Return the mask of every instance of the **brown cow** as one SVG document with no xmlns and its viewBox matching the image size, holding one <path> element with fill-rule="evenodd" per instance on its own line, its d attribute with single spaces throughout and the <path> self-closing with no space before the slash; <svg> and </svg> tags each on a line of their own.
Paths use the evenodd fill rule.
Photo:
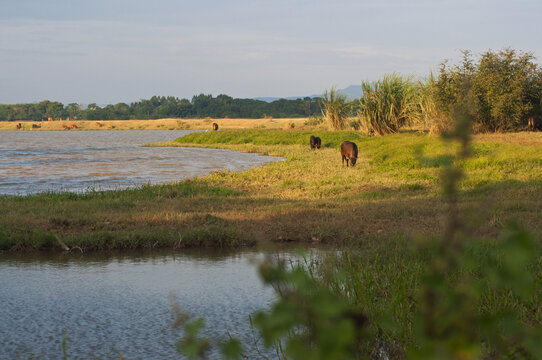
<svg viewBox="0 0 542 360">
<path fill-rule="evenodd" d="M 69 117 L 69 121 L 74 121 L 74 118 L 73 117 Z"/>
<path fill-rule="evenodd" d="M 97 125 L 101 127 L 103 125 L 99 122 L 96 122 L 96 126 Z"/>
<path fill-rule="evenodd" d="M 218 124 L 217 123 L 213 123 L 212 126 L 214 131 L 217 131 L 218 129 Z"/>
<path fill-rule="evenodd" d="M 53 118 L 52 117 L 48 117 L 47 121 L 48 120 L 49 121 L 53 121 Z"/>
<path fill-rule="evenodd" d="M 542 131 L 542 118 L 539 116 L 533 116 L 528 119 L 528 130 L 531 131 Z"/>
<path fill-rule="evenodd" d="M 357 160 L 358 154 L 358 149 L 356 144 L 352 142 L 348 141 L 345 141 L 341 143 L 341 150 L 342 162 L 343 166 L 346 159 L 346 165 L 348 168 L 349 164 L 349 159 L 353 168 L 353 166 L 355 166 Z"/>
<path fill-rule="evenodd" d="M 19 123 L 16 125 L 16 129 L 21 129 L 22 127 L 22 125 L 23 124 Z"/>
<path fill-rule="evenodd" d="M 72 129 L 76 129 L 77 127 L 77 125 L 75 124 L 70 124 L 70 126 Z"/>
<path fill-rule="evenodd" d="M 64 130 L 70 130 L 69 126 L 64 124 L 62 125 Z"/>
</svg>

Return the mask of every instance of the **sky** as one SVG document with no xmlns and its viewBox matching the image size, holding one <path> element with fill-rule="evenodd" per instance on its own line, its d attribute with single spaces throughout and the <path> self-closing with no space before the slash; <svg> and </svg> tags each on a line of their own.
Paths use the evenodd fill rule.
<svg viewBox="0 0 542 360">
<path fill-rule="evenodd" d="M 423 77 L 434 71 L 443 60 L 457 61 L 466 48 L 478 54 L 490 49 L 497 51 L 507 47 L 532 52 L 542 64 L 542 20 L 542 1 L 538 0 L 425 0 L 338 0 L 332 1 L 306 0 L 152 0 L 0 0 L 0 104 L 27 103 L 48 99 L 64 103 L 99 104 L 129 103 L 157 95 L 191 99 L 196 94 L 228 95 L 241 98 L 306 96 L 320 93 L 334 86 L 341 88 L 379 79 L 382 75 L 393 72 Z"/>
</svg>

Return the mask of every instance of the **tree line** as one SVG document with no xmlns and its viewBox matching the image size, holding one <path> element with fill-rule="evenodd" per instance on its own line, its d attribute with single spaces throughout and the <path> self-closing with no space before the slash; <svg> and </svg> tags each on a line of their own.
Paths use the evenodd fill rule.
<svg viewBox="0 0 542 360">
<path fill-rule="evenodd" d="M 85 109 L 81 104 L 73 103 L 65 105 L 60 102 L 45 100 L 38 103 L 16 104 L 0 104 L 0 121 L 23 121 L 27 120 L 38 121 L 46 120 L 50 117 L 56 120 L 60 118 L 75 118 L 81 120 L 113 120 L 175 118 L 202 118 L 206 117 L 221 118 L 261 118 L 269 116 L 277 118 L 292 117 L 305 117 L 321 114 L 320 99 L 307 97 L 294 100 L 281 99 L 269 103 L 261 100 L 234 98 L 224 94 L 216 96 L 202 94 L 195 96 L 191 100 L 169 96 L 154 96 L 150 99 L 144 99 L 130 104 L 119 103 L 102 107 L 94 103 L 88 105 Z"/>
</svg>

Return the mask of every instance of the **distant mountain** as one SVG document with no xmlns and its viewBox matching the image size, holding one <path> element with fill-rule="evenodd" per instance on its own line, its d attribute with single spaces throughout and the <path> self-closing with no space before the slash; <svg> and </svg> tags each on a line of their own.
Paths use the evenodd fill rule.
<svg viewBox="0 0 542 360">
<path fill-rule="evenodd" d="M 346 95 L 349 99 L 350 100 L 359 99 L 362 95 L 363 93 L 361 85 L 351 85 L 347 87 L 347 88 L 339 90 L 342 93 Z"/>
<path fill-rule="evenodd" d="M 351 85 L 344 89 L 337 90 L 345 95 L 346 95 L 349 100 L 352 100 L 360 98 L 362 94 L 362 90 L 361 85 Z M 295 97 L 256 97 L 252 99 L 257 100 L 268 102 L 271 102 L 282 99 L 291 100 L 302 99 L 308 96 L 299 96 Z M 323 94 L 314 94 L 307 97 L 313 98 L 320 97 Z"/>
</svg>

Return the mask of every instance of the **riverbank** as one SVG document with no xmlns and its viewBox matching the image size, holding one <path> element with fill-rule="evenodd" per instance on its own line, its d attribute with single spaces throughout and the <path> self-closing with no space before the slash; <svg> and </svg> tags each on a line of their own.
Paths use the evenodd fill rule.
<svg viewBox="0 0 542 360">
<path fill-rule="evenodd" d="M 220 129 L 245 129 L 250 128 L 271 129 L 298 128 L 304 126 L 308 119 L 306 118 L 273 118 L 269 117 L 260 119 L 214 119 L 210 118 L 198 119 L 187 119 L 171 118 L 144 120 L 82 120 L 68 121 L 67 119 L 63 121 L 44 121 L 40 122 L 32 121 L 0 121 L 0 131 L 8 130 L 21 131 L 52 131 L 75 130 L 212 130 L 212 123 L 217 123 Z M 22 126 L 21 129 L 16 129 L 19 122 Z"/>
<path fill-rule="evenodd" d="M 213 147 L 284 157 L 285 161 L 272 163 L 240 173 L 223 171 L 169 185 L 145 186 L 138 189 L 80 194 L 66 193 L 61 194 L 49 193 L 20 197 L 1 197 L 0 220 L 0 249 L 5 251 L 61 249 L 63 244 L 70 248 L 79 250 L 174 247 L 224 247 L 253 245 L 258 242 L 314 242 L 334 244 L 355 243 L 373 240 L 386 242 L 398 237 L 430 236 L 441 233 L 447 209 L 441 197 L 440 174 L 443 165 L 450 160 L 451 148 L 439 138 L 414 132 L 381 137 L 365 137 L 358 132 L 345 131 L 255 130 L 247 130 L 194 133 L 169 143 L 154 144 L 158 146 Z M 470 217 L 479 237 L 495 238 L 508 221 L 515 220 L 538 236 L 542 233 L 542 201 L 538 195 L 542 186 L 542 163 L 539 153 L 542 137 L 538 132 L 475 136 L 473 157 L 465 162 L 467 177 L 461 184 L 461 212 Z M 352 168 L 342 167 L 338 147 L 344 139 L 358 143 L 359 153 L 358 164 Z M 322 149 L 314 151 L 308 147 L 310 133 L 322 137 Z"/>
</svg>

